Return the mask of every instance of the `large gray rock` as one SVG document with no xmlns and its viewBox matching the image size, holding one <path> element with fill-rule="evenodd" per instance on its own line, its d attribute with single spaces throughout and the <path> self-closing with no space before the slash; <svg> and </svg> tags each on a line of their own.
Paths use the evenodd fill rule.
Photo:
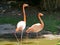
<svg viewBox="0 0 60 45">
<path fill-rule="evenodd" d="M 10 24 L 4 24 L 0 25 L 0 35 L 4 34 L 13 33 L 15 32 L 15 26 Z"/>
<path fill-rule="evenodd" d="M 47 31 L 43 30 L 42 29 L 41 34 L 52 34 L 52 32 L 51 31 Z"/>
</svg>

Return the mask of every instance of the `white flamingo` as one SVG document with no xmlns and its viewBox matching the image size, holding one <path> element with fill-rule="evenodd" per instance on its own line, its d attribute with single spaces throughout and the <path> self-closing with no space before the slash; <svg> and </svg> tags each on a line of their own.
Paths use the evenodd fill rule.
<svg viewBox="0 0 60 45">
<path fill-rule="evenodd" d="M 26 6 L 27 8 L 28 4 L 23 4 L 23 10 L 24 20 L 23 21 L 19 21 L 17 24 L 16 32 L 21 31 L 21 41 L 22 39 L 23 32 L 26 26 L 26 19 L 25 8 Z"/>
</svg>

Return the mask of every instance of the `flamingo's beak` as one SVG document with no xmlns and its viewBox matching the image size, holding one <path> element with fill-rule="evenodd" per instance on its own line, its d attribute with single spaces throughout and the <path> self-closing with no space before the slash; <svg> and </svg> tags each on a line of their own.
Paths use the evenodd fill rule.
<svg viewBox="0 0 60 45">
<path fill-rule="evenodd" d="M 40 15 L 43 16 L 43 14 Z"/>
<path fill-rule="evenodd" d="M 23 6 L 30 6 L 27 4 L 23 4 Z"/>
<path fill-rule="evenodd" d="M 30 6 L 27 4 L 25 4 L 25 6 Z"/>
</svg>

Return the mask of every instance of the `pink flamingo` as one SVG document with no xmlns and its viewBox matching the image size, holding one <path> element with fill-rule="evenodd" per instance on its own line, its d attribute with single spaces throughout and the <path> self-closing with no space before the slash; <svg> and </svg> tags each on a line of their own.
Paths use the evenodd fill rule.
<svg viewBox="0 0 60 45">
<path fill-rule="evenodd" d="M 37 35 L 38 38 L 38 32 L 42 30 L 44 27 L 44 23 L 41 18 L 42 15 L 43 17 L 43 14 L 42 13 L 38 13 L 38 18 L 41 23 L 38 23 L 34 24 L 26 30 L 26 32 L 27 34 L 31 32 L 35 32 Z"/>
</svg>

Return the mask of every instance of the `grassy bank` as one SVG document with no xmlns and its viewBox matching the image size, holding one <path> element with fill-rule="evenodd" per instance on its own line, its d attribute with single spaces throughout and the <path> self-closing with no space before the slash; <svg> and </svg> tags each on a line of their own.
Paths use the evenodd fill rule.
<svg viewBox="0 0 60 45">
<path fill-rule="evenodd" d="M 19 40 L 19 44 L 22 45 L 56 45 L 58 43 L 59 39 L 50 40 L 43 38 L 41 39 L 36 40 L 38 39 L 23 39 L 23 41 L 21 43 Z M 13 41 L 4 39 L 0 39 L 0 45 L 18 45 L 17 41 Z M 13 39 L 12 38 L 12 40 L 13 40 Z"/>
</svg>

